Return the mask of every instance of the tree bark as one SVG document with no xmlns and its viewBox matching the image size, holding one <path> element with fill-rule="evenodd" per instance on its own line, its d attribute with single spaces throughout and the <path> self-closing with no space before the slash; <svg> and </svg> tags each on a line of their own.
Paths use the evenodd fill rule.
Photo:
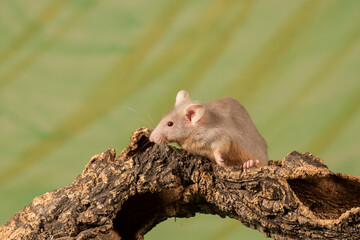
<svg viewBox="0 0 360 240">
<path fill-rule="evenodd" d="M 221 167 L 200 156 L 195 156 L 170 146 L 155 145 L 148 140 L 150 129 L 142 128 L 135 131 L 131 138 L 130 145 L 117 157 L 113 148 L 91 158 L 84 170 L 73 183 L 63 188 L 38 196 L 27 206 L 12 217 L 4 226 L 0 226 L 0 239 L 120 239 L 124 240 L 143 239 L 144 235 L 159 223 L 170 217 L 192 217 L 197 213 L 216 214 L 222 217 L 228 216 L 275 239 L 360 239 L 360 177 L 344 174 L 335 174 L 329 170 L 322 160 L 308 153 L 291 152 L 281 161 L 271 161 L 269 166 L 252 168 L 244 170 L 240 167 Z"/>
</svg>

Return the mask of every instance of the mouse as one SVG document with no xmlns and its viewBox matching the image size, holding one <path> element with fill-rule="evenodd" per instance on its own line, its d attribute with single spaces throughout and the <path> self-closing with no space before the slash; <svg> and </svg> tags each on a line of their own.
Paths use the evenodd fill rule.
<svg viewBox="0 0 360 240">
<path fill-rule="evenodd" d="M 260 134 L 247 111 L 236 99 L 230 97 L 226 97 L 206 102 L 195 101 L 191 100 L 187 91 L 182 90 L 177 93 L 174 108 L 163 117 L 150 135 L 149 140 L 156 144 L 161 144 L 176 143 L 185 150 L 190 153 L 206 157 L 220 166 L 243 166 L 244 169 L 259 166 L 264 166 L 268 165 L 267 149 L 267 144 L 264 138 Z"/>
</svg>

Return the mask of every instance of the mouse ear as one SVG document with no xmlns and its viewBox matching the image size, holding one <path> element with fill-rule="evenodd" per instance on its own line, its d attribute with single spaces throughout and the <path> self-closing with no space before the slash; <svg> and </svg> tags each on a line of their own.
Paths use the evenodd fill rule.
<svg viewBox="0 0 360 240">
<path fill-rule="evenodd" d="M 179 105 L 179 104 L 190 100 L 188 92 L 184 90 L 182 90 L 178 92 L 176 98 L 175 106 Z"/>
<path fill-rule="evenodd" d="M 185 115 L 187 119 L 193 123 L 195 123 L 199 121 L 202 117 L 204 113 L 204 106 L 201 104 L 191 104 L 185 108 Z"/>
</svg>

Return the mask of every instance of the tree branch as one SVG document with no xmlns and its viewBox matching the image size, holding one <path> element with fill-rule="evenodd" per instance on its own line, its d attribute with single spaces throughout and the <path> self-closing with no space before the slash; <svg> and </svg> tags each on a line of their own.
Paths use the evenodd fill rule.
<svg viewBox="0 0 360 240">
<path fill-rule="evenodd" d="M 140 239 L 156 225 L 170 217 L 192 217 L 198 212 L 208 214 L 216 214 L 222 217 L 228 216 L 237 219 L 247 226 L 258 230 L 267 236 L 276 239 L 358 239 L 360 235 L 360 178 L 352 175 L 331 173 L 322 160 L 308 153 L 293 152 L 281 161 L 272 161 L 269 166 L 244 170 L 238 167 L 221 167 L 200 156 L 189 155 L 181 150 L 177 150 L 169 146 L 158 146 L 147 141 L 151 130 L 142 128 L 134 132 L 129 146 L 117 157 L 114 149 L 109 149 L 105 152 L 94 156 L 74 182 L 63 188 L 37 197 L 26 207 L 14 215 L 5 225 L 0 227 L 0 239 L 120 239 L 125 240 Z"/>
</svg>

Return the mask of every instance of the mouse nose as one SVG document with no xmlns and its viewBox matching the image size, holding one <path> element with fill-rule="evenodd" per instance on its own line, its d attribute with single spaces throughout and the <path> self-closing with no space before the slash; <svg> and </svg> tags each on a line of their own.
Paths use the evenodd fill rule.
<svg viewBox="0 0 360 240">
<path fill-rule="evenodd" d="M 151 142 L 156 143 L 157 143 L 159 136 L 157 135 L 159 135 L 157 131 L 156 130 L 155 128 L 151 133 L 149 139 Z"/>
<path fill-rule="evenodd" d="M 154 142 L 154 139 L 153 134 L 150 134 L 149 140 L 152 142 Z"/>
</svg>

